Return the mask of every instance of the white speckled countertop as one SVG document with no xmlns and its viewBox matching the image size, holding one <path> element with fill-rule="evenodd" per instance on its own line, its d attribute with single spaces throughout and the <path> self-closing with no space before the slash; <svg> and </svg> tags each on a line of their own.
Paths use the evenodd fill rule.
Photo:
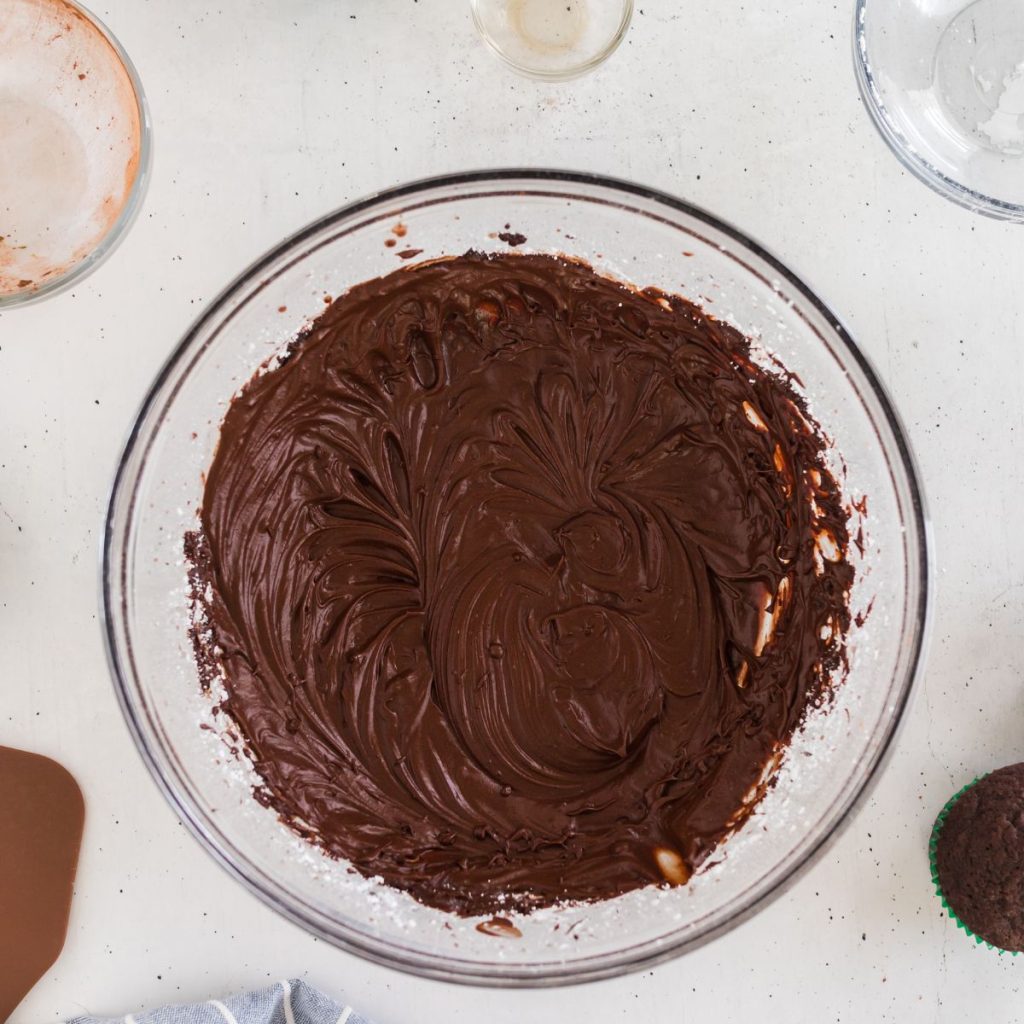
<svg viewBox="0 0 1024 1024">
<path fill-rule="evenodd" d="M 1024 1020 L 1023 962 L 975 947 L 942 916 L 929 882 L 925 842 L 934 814 L 949 795 L 980 771 L 1024 758 L 1024 531 L 1019 530 L 1024 461 L 1016 456 L 1024 425 L 1024 228 L 986 221 L 942 201 L 902 170 L 877 137 L 858 99 L 850 58 L 849 1 L 648 0 L 638 12 L 625 45 L 600 72 L 573 84 L 545 85 L 517 78 L 494 61 L 474 36 L 466 0 L 99 0 L 97 9 L 131 53 L 147 89 L 156 130 L 153 180 L 139 221 L 109 262 L 73 292 L 0 318 L 0 741 L 57 756 L 84 784 L 89 814 L 68 943 L 59 962 L 11 1019 L 34 1024 L 91 1012 L 112 1014 L 301 976 L 383 1024 L 538 1021 L 805 1022 Z M 563 166 L 631 178 L 683 196 L 740 225 L 791 264 L 839 311 L 886 381 L 916 447 L 931 505 L 937 553 L 936 616 L 931 659 L 895 756 L 869 804 L 834 848 L 790 892 L 748 923 L 711 945 L 652 971 L 578 989 L 498 993 L 422 981 L 367 964 L 308 937 L 228 879 L 174 818 L 141 765 L 112 696 L 97 619 L 97 547 L 107 488 L 125 431 L 156 368 L 204 303 L 264 248 L 325 211 L 386 185 L 447 171 L 516 164 Z"/>
</svg>

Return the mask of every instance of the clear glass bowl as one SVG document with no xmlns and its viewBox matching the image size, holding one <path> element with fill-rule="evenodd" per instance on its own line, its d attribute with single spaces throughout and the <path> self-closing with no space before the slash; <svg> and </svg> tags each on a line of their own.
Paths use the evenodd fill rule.
<svg viewBox="0 0 1024 1024">
<path fill-rule="evenodd" d="M 883 138 L 904 166 L 936 191 L 972 211 L 1007 220 L 1024 221 L 1024 2 L 1015 0 L 858 0 L 855 11 L 854 58 L 858 82 L 866 106 Z"/>
<path fill-rule="evenodd" d="M 453 176 L 395 188 L 332 213 L 280 244 L 224 290 L 181 341 L 147 395 L 116 473 L 106 526 L 102 570 L 106 639 L 118 697 L 143 758 L 172 806 L 217 861 L 271 906 L 320 937 L 377 961 L 440 979 L 509 985 L 562 983 L 608 976 L 665 959 L 729 929 L 781 890 L 835 833 L 876 773 L 893 739 L 921 659 L 926 620 L 928 572 L 925 513 L 911 454 L 900 423 L 876 375 L 836 318 L 799 278 L 742 233 L 683 201 L 624 182 L 564 172 L 496 171 Z M 228 401 L 260 365 L 323 308 L 324 297 L 396 268 L 412 252 L 425 258 L 506 247 L 499 234 L 525 234 L 520 250 L 571 253 L 611 276 L 689 296 L 757 339 L 758 359 L 777 357 L 798 376 L 811 409 L 835 445 L 833 457 L 851 502 L 867 496 L 864 545 L 851 602 L 867 618 L 849 634 L 850 672 L 829 714 L 813 714 L 796 738 L 773 789 L 748 823 L 722 847 L 721 864 L 699 873 L 684 888 L 643 890 L 600 904 L 550 909 L 516 920 L 522 939 L 501 939 L 475 931 L 476 922 L 446 915 L 345 869 L 290 832 L 251 796 L 252 774 L 228 752 L 200 687 L 188 636 L 189 608 L 181 538 L 195 523 L 203 481 Z"/>
<path fill-rule="evenodd" d="M 634 6 L 632 0 L 521 0 L 470 0 L 475 25 L 480 35 L 495 54 L 516 71 L 527 76 L 548 81 L 560 81 L 578 77 L 598 67 L 619 47 L 631 22 Z"/>
<path fill-rule="evenodd" d="M 97 268 L 112 252 L 137 217 L 148 182 L 151 153 L 151 122 L 139 77 L 127 54 L 101 21 L 73 0 L 0 0 L 0 197 L 0 310 L 39 300 L 71 287 Z"/>
</svg>

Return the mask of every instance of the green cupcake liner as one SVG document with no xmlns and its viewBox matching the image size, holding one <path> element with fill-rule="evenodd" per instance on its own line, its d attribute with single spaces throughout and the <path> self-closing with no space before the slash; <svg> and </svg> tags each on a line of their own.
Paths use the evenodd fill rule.
<svg viewBox="0 0 1024 1024">
<path fill-rule="evenodd" d="M 947 901 L 940 885 L 936 857 L 936 851 L 938 840 L 942 827 L 949 812 L 962 795 L 988 775 L 986 773 L 964 786 L 948 800 L 937 816 L 931 834 L 928 847 L 931 876 L 935 891 L 950 919 L 969 937 L 973 938 L 976 944 L 985 946 L 1001 955 L 1006 954 L 1017 956 L 1019 951 L 1005 950 L 992 944 L 972 931 L 957 915 Z"/>
</svg>

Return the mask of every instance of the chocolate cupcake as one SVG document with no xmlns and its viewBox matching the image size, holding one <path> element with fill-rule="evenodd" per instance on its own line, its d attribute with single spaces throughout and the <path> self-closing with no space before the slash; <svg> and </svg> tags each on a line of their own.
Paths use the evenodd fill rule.
<svg viewBox="0 0 1024 1024">
<path fill-rule="evenodd" d="M 1024 762 L 1000 769 L 964 787 L 947 803 L 936 820 L 929 848 L 933 883 L 951 918 L 970 936 L 1002 952 L 1024 952 Z"/>
</svg>

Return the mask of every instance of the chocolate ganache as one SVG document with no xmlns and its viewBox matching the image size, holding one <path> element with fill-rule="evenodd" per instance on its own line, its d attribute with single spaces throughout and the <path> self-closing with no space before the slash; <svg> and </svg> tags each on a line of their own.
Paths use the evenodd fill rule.
<svg viewBox="0 0 1024 1024">
<path fill-rule="evenodd" d="M 544 256 L 474 254 L 407 267 L 357 287 L 332 303 L 276 364 L 255 376 L 230 405 L 206 482 L 200 527 L 186 542 L 204 620 L 196 635 L 200 662 L 223 678 L 224 703 L 263 782 L 256 794 L 324 850 L 436 907 L 468 915 L 606 898 L 652 883 L 682 884 L 756 804 L 780 752 L 810 705 L 825 698 L 841 659 L 853 571 L 846 559 L 847 516 L 823 456 L 825 443 L 784 376 L 758 367 L 742 334 L 679 297 L 627 288 L 576 262 Z"/>
</svg>

